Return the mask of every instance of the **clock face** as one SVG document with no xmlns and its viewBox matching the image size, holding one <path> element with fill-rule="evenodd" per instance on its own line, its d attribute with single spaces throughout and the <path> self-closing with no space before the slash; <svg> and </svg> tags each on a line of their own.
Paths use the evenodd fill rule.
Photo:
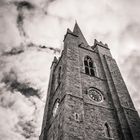
<svg viewBox="0 0 140 140">
<path fill-rule="evenodd" d="M 89 97 L 93 100 L 97 102 L 99 102 L 103 100 L 103 97 L 101 93 L 99 93 L 101 92 L 94 89 L 90 89 L 88 92 Z"/>
</svg>

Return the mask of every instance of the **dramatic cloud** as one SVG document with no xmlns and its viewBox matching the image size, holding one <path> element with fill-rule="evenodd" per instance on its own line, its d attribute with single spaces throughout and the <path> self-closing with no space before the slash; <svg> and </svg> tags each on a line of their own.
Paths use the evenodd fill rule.
<svg viewBox="0 0 140 140">
<path fill-rule="evenodd" d="M 26 1 L 23 1 L 19 2 L 15 2 L 15 4 L 17 7 L 18 14 L 17 19 L 17 26 L 19 30 L 20 36 L 21 36 L 26 38 L 27 36 L 25 31 L 24 30 L 24 18 L 25 14 L 24 16 L 24 10 L 29 10 L 29 11 L 34 9 L 34 6 L 30 3 Z"/>
<path fill-rule="evenodd" d="M 39 90 L 33 88 L 29 86 L 31 84 L 27 83 L 20 83 L 18 80 L 16 73 L 12 70 L 7 74 L 8 73 L 3 74 L 4 76 L 2 80 L 2 82 L 4 82 L 7 86 L 7 87 L 11 92 L 18 91 L 25 96 L 29 97 L 30 96 L 38 96 L 36 97 L 40 98 L 39 94 Z"/>
<path fill-rule="evenodd" d="M 63 47 L 63 39 L 67 28 L 73 28 L 76 19 L 82 31 L 90 45 L 93 45 L 95 37 L 98 40 L 108 44 L 123 73 L 126 82 L 132 98 L 136 107 L 140 114 L 140 95 L 138 94 L 140 81 L 140 69 L 139 65 L 140 53 L 139 41 L 140 31 L 140 8 L 139 10 L 140 0 L 61 0 L 0 0 L 0 79 L 0 117 L 3 121 L 0 122 L 0 140 L 12 140 L 10 139 L 18 140 L 37 140 L 40 133 L 43 114 L 43 110 L 45 102 L 51 62 L 55 54 L 58 57 Z"/>
<path fill-rule="evenodd" d="M 16 55 L 24 52 L 25 51 L 21 48 L 12 48 L 11 50 L 3 53 L 3 55 Z"/>
</svg>

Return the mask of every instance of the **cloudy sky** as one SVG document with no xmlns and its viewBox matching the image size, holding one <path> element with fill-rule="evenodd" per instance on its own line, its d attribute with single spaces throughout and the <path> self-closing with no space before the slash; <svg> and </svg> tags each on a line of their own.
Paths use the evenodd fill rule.
<svg viewBox="0 0 140 140">
<path fill-rule="evenodd" d="M 62 48 L 63 48 L 63 39 L 67 28 L 73 29 L 76 19 L 90 46 L 94 43 L 95 37 L 97 40 L 108 44 L 114 57 L 117 61 L 127 85 L 136 108 L 140 115 L 140 96 L 139 92 L 140 88 L 140 38 L 140 0 L 25 0 L 27 1 L 19 0 L 0 0 L 0 120 L 0 140 L 37 140 L 40 133 L 46 94 L 51 62 L 54 56 L 59 56 Z"/>
</svg>

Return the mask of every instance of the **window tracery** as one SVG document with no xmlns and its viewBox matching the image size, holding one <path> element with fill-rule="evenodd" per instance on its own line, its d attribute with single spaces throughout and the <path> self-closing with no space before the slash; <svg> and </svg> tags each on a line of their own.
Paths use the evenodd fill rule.
<svg viewBox="0 0 140 140">
<path fill-rule="evenodd" d="M 95 62 L 93 62 L 91 58 L 88 56 L 87 55 L 84 59 L 84 61 L 85 73 L 92 76 L 96 76 L 96 66 Z"/>
</svg>

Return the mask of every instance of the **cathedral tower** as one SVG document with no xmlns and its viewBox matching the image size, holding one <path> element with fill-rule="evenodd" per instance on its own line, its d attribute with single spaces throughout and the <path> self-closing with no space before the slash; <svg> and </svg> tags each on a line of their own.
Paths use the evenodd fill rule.
<svg viewBox="0 0 140 140">
<path fill-rule="evenodd" d="M 68 29 L 66 34 L 64 38 L 64 48 L 61 55 L 58 61 L 56 57 L 52 63 L 46 103 L 43 120 L 42 129 L 40 137 L 40 140 L 140 140 L 140 120 L 137 112 L 135 109 L 131 99 L 116 62 L 112 57 L 108 45 L 101 42 L 95 41 L 93 46 L 89 46 L 82 33 L 77 23 L 76 22 L 73 32 Z"/>
</svg>

